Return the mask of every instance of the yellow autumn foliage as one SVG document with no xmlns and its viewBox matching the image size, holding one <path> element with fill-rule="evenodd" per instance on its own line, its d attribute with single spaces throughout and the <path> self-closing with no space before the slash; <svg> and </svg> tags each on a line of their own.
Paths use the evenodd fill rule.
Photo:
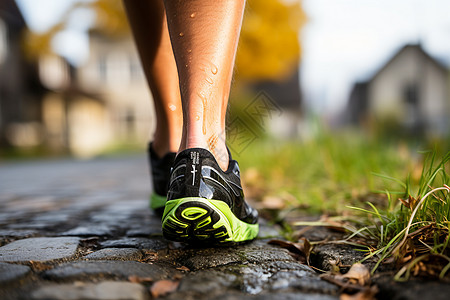
<svg viewBox="0 0 450 300">
<path fill-rule="evenodd" d="M 103 33 L 111 37 L 120 37 L 124 35 L 130 34 L 128 23 L 122 2 L 121 0 L 97 0 L 93 2 L 86 5 L 89 8 L 93 9 L 96 15 L 96 21 L 95 19 L 94 29 Z"/>
<path fill-rule="evenodd" d="M 282 78 L 289 75 L 297 68 L 300 57 L 299 31 L 305 20 L 305 16 L 302 10 L 300 0 L 286 2 L 286 0 L 248 0 L 246 8 L 236 60 L 236 74 L 239 79 L 247 81 L 253 81 Z M 40 53 L 47 52 L 50 48 L 51 39 L 57 32 L 65 27 L 65 22 L 71 12 L 80 7 L 91 9 L 96 13 L 96 17 L 93 29 L 113 38 L 129 34 L 129 28 L 121 0 L 98 0 L 91 2 L 77 3 L 64 15 L 64 19 L 44 34 L 38 35 L 32 33 L 28 34 L 29 41 L 24 42 L 31 53 Z"/>
<path fill-rule="evenodd" d="M 236 63 L 237 76 L 241 79 L 254 81 L 261 80 L 282 78 L 289 75 L 297 68 L 301 53 L 299 39 L 299 32 L 306 19 L 299 1 L 289 4 L 281 0 L 248 0 L 240 38 L 240 42 L 237 54 Z"/>
</svg>

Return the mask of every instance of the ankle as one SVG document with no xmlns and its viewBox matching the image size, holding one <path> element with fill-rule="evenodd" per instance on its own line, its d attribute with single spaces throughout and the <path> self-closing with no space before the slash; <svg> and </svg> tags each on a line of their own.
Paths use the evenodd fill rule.
<svg viewBox="0 0 450 300">
<path fill-rule="evenodd" d="M 173 152 L 172 153 L 178 152 L 177 151 L 179 147 L 179 142 L 161 141 L 161 139 L 157 139 L 155 136 L 155 138 L 152 142 L 151 146 L 153 150 L 159 158 L 160 158 L 164 157 L 167 153 Z"/>
<path fill-rule="evenodd" d="M 226 171 L 228 169 L 229 161 L 229 156 L 224 137 L 217 134 L 210 134 L 209 138 L 205 138 L 209 135 L 191 136 L 185 140 L 187 141 L 181 144 L 179 151 L 180 152 L 187 149 L 196 148 L 202 148 L 207 150 L 212 153 L 222 170 Z"/>
</svg>

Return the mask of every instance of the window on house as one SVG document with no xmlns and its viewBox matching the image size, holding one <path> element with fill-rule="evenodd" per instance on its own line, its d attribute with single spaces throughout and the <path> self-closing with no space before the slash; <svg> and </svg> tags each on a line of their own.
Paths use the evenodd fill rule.
<svg viewBox="0 0 450 300">
<path fill-rule="evenodd" d="M 404 91 L 404 101 L 408 104 L 412 106 L 417 107 L 419 104 L 419 89 L 418 84 L 413 83 L 405 86 Z"/>
<path fill-rule="evenodd" d="M 420 130 L 422 124 L 421 120 L 420 103 L 420 99 L 419 88 L 418 84 L 414 83 L 410 83 L 404 87 L 403 96 L 405 104 L 406 118 L 403 122 L 409 128 L 415 131 Z"/>
</svg>

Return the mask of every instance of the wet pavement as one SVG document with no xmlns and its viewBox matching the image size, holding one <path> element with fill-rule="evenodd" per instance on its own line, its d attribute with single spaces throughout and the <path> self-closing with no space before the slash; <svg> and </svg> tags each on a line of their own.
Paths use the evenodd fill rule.
<svg viewBox="0 0 450 300">
<path fill-rule="evenodd" d="M 313 269 L 299 262 L 286 250 L 266 243 L 278 235 L 276 228 L 263 220 L 259 238 L 251 243 L 232 247 L 210 248 L 194 248 L 178 243 L 168 242 L 162 237 L 159 219 L 148 209 L 149 179 L 145 157 L 107 158 L 86 161 L 64 160 L 0 164 L 0 299 L 262 299 L 338 299 L 340 291 L 338 287 L 321 279 Z M 411 289 L 403 289 L 411 285 L 395 286 L 388 281 L 379 294 L 394 299 L 412 299 L 418 294 L 422 300 L 430 295 L 430 289 L 422 284 L 413 294 Z M 314 258 L 324 269 L 329 261 L 344 260 L 350 264 L 358 260 L 358 256 L 339 257 L 343 252 L 332 246 L 316 253 Z M 445 297 L 449 293 L 448 285 L 438 283 L 434 290 Z"/>
<path fill-rule="evenodd" d="M 338 287 L 322 280 L 311 268 L 296 261 L 287 250 L 266 244 L 268 240 L 278 233 L 273 227 L 263 223 L 259 239 L 246 245 L 220 248 L 194 248 L 178 243 L 168 242 L 162 237 L 159 219 L 148 209 L 149 181 L 145 157 L 95 159 L 90 161 L 63 160 L 19 163 L 2 163 L 0 169 L 0 299 L 150 299 L 155 297 L 170 299 L 296 299 L 338 299 Z"/>
</svg>

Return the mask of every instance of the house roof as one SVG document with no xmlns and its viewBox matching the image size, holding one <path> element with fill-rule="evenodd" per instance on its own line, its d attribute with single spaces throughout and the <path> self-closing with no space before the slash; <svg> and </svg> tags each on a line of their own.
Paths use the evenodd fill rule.
<svg viewBox="0 0 450 300">
<path fill-rule="evenodd" d="M 422 47 L 420 43 L 418 44 L 408 44 L 404 46 L 393 55 L 387 62 L 383 64 L 381 68 L 374 73 L 367 81 L 367 82 L 371 82 L 372 81 L 377 77 L 386 69 L 400 56 L 407 51 L 408 51 L 412 49 L 418 50 L 420 54 L 424 56 L 426 60 L 435 65 L 436 67 L 444 72 L 448 72 L 448 68 L 439 61 L 428 54 Z"/>
</svg>

